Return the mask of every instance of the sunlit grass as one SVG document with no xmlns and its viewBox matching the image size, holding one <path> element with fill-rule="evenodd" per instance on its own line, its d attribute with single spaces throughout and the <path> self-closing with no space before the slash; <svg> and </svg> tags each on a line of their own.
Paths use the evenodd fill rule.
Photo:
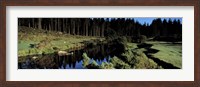
<svg viewBox="0 0 200 87">
<path fill-rule="evenodd" d="M 154 43 L 154 44 L 151 48 L 159 50 L 160 51 L 154 54 L 152 54 L 153 56 L 154 57 L 166 62 L 172 64 L 177 67 L 182 68 L 182 45 L 180 44 L 164 43 Z"/>
<path fill-rule="evenodd" d="M 77 47 L 83 46 L 84 45 L 80 42 L 87 41 L 94 39 L 99 39 L 99 37 L 83 36 L 76 35 L 60 34 L 56 32 L 50 31 L 52 32 L 47 32 L 43 30 L 40 30 L 32 28 L 31 29 L 27 27 L 19 27 L 18 38 L 18 56 L 22 56 L 38 54 L 47 53 L 52 53 L 58 50 L 66 50 L 71 49 Z M 43 41 L 47 43 L 43 44 L 40 48 L 32 48 L 31 49 L 30 44 L 38 44 L 42 42 Z M 57 50 L 56 50 L 52 48 L 57 48 Z"/>
</svg>

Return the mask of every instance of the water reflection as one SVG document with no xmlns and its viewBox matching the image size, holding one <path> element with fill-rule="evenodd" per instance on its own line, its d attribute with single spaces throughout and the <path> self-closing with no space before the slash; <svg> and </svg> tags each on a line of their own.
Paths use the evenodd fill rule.
<svg viewBox="0 0 200 87">
<path fill-rule="evenodd" d="M 91 58 L 91 63 L 94 59 L 98 64 L 101 64 L 103 62 L 109 62 L 109 59 L 115 55 L 116 54 L 117 54 L 116 48 L 111 45 L 107 44 L 100 44 L 93 47 L 89 47 L 82 49 L 72 51 L 73 53 L 73 55 L 59 56 L 55 54 L 41 55 L 37 57 L 39 58 L 35 59 L 32 59 L 33 55 L 31 56 L 26 56 L 26 61 L 21 63 L 18 63 L 18 68 L 21 69 L 83 69 L 82 65 L 83 61 L 82 62 L 83 58 L 82 55 L 85 51 L 90 58 Z"/>
</svg>

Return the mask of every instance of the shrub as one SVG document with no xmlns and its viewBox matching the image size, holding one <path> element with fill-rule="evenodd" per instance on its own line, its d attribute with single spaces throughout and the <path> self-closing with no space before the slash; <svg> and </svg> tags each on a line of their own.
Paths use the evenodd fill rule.
<svg viewBox="0 0 200 87">
<path fill-rule="evenodd" d="M 132 37 L 128 36 L 126 38 L 128 42 L 133 42 L 132 39 Z"/>
<path fill-rule="evenodd" d="M 92 63 L 87 65 L 86 67 L 89 69 L 99 69 L 99 65 L 97 64 L 95 60 L 94 59 Z"/>
<path fill-rule="evenodd" d="M 124 36 L 120 37 L 119 40 L 123 43 L 127 43 L 128 41 L 126 37 Z"/>
<path fill-rule="evenodd" d="M 95 66 L 98 66 L 98 64 L 94 59 L 93 62 L 91 64 Z"/>
<path fill-rule="evenodd" d="M 89 66 L 90 59 L 85 52 L 84 54 L 83 52 L 82 58 L 83 56 L 83 66 L 85 69 L 88 64 Z"/>
<path fill-rule="evenodd" d="M 87 46 L 92 48 L 93 47 L 97 45 L 97 42 L 93 41 L 88 41 L 84 43 L 87 45 Z"/>
<path fill-rule="evenodd" d="M 130 48 L 129 50 L 128 50 L 121 54 L 123 60 L 124 60 L 128 63 L 133 66 L 134 65 L 136 61 L 134 57 L 135 57 L 135 56 Z"/>
<path fill-rule="evenodd" d="M 141 35 L 139 39 L 140 43 L 145 43 L 147 39 L 148 38 L 144 35 Z"/>
<path fill-rule="evenodd" d="M 112 40 L 116 39 L 117 35 L 117 33 L 115 32 L 116 31 L 110 28 L 109 28 L 105 30 L 105 34 L 106 38 L 108 41 L 112 41 Z"/>
<path fill-rule="evenodd" d="M 111 63 L 103 62 L 102 63 L 100 67 L 102 69 L 113 69 L 114 67 L 115 66 Z"/>
<path fill-rule="evenodd" d="M 132 50 L 133 54 L 133 57 L 135 60 L 134 68 L 141 69 L 154 69 L 158 67 L 157 63 L 156 63 L 152 60 L 147 57 L 143 52 L 143 51 L 136 49 L 138 50 Z"/>
<path fill-rule="evenodd" d="M 126 63 L 117 57 L 115 56 L 110 60 L 114 67 L 120 69 L 130 69 L 131 67 L 132 66 L 128 66 L 130 65 Z"/>
<path fill-rule="evenodd" d="M 158 65 L 152 60 L 147 57 L 144 53 L 142 49 L 128 49 L 128 50 L 121 54 L 121 57 L 124 61 L 125 62 L 131 66 L 131 68 L 142 69 L 147 69 L 145 68 L 149 69 L 153 69 L 158 68 Z"/>
<path fill-rule="evenodd" d="M 118 48 L 116 49 L 120 51 L 123 52 L 128 49 L 127 41 L 126 37 L 121 37 L 119 38 L 114 41 L 116 46 L 114 46 Z"/>
</svg>

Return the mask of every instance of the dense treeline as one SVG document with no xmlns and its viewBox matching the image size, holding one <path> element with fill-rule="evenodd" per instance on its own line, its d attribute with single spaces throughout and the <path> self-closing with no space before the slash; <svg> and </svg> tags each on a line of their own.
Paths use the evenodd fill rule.
<svg viewBox="0 0 200 87">
<path fill-rule="evenodd" d="M 182 25 L 180 21 L 181 20 L 170 20 L 172 19 L 166 20 L 167 19 L 161 20 L 161 18 L 154 19 L 152 23 L 150 24 L 141 24 L 137 21 L 134 20 L 134 18 L 19 18 L 18 21 L 18 25 L 21 26 L 25 26 L 34 28 L 43 29 L 47 31 L 51 31 L 62 32 L 68 34 L 74 35 L 93 36 L 100 36 L 102 37 L 111 35 L 126 36 L 137 36 L 144 35 L 148 37 L 158 37 L 156 36 L 163 37 L 181 37 L 182 35 Z"/>
</svg>

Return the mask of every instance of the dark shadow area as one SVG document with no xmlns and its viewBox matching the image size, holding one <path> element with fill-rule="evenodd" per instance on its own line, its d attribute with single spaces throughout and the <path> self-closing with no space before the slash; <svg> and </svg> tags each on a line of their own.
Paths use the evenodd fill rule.
<svg viewBox="0 0 200 87">
<path fill-rule="evenodd" d="M 154 49 L 150 48 L 154 45 L 150 44 L 143 43 L 143 44 L 136 45 L 139 47 L 137 48 L 144 48 L 148 51 L 144 51 L 144 53 L 145 53 L 147 57 L 151 59 L 155 62 L 160 66 L 161 66 L 166 69 L 181 69 L 171 64 L 161 60 L 152 56 L 152 54 L 154 54 L 160 51 L 156 49 Z"/>
<path fill-rule="evenodd" d="M 152 44 L 143 43 L 136 46 L 139 48 L 149 48 L 153 46 Z"/>
<path fill-rule="evenodd" d="M 152 55 L 147 55 L 147 57 L 151 59 L 159 65 L 163 67 L 165 69 L 181 69 L 169 63 L 163 61 L 157 58 L 150 56 Z"/>
<path fill-rule="evenodd" d="M 146 54 L 151 53 L 151 54 L 154 53 L 152 54 L 159 52 L 159 50 L 150 48 L 148 48 L 147 51 L 143 52 Z"/>
</svg>

